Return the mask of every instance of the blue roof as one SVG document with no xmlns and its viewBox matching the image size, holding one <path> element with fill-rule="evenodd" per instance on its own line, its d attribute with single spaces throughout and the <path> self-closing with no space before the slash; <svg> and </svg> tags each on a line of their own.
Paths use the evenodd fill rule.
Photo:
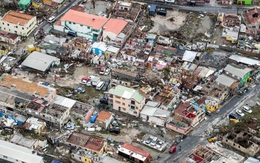
<svg viewBox="0 0 260 163">
<path fill-rule="evenodd" d="M 150 11 L 155 11 L 156 9 L 156 5 L 151 5 L 150 7 Z"/>
<path fill-rule="evenodd" d="M 57 160 L 52 160 L 52 162 L 50 163 L 64 163 Z"/>
</svg>

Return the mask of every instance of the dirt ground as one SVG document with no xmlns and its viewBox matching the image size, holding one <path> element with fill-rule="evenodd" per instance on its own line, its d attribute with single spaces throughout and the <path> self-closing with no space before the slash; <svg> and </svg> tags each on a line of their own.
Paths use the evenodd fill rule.
<svg viewBox="0 0 260 163">
<path fill-rule="evenodd" d="M 106 13 L 106 9 L 107 9 L 112 6 L 112 3 L 111 2 L 103 1 L 94 1 L 96 2 L 95 9 L 94 9 L 92 4 L 91 1 L 92 0 L 87 0 L 86 2 L 81 4 L 82 5 L 80 6 L 85 8 L 85 12 L 92 14 L 94 14 L 99 15 L 101 12 Z"/>
<path fill-rule="evenodd" d="M 167 11 L 167 15 L 166 17 L 164 16 L 156 15 L 156 16 L 151 18 L 154 22 L 154 26 L 149 32 L 155 33 L 162 34 L 166 31 L 174 31 L 178 30 L 181 26 L 183 26 L 187 15 L 188 14 L 184 12 L 172 11 Z"/>
<path fill-rule="evenodd" d="M 118 142 L 124 142 L 129 143 L 131 144 L 136 135 L 140 132 L 138 129 L 134 128 L 124 128 L 121 130 L 121 134 L 120 135 L 106 134 L 108 133 L 103 134 L 98 132 L 95 133 L 95 135 L 105 138 L 110 138 Z"/>
</svg>

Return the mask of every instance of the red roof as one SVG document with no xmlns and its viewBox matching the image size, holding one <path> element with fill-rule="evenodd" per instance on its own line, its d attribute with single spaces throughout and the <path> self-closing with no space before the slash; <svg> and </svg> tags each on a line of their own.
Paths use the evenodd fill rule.
<svg viewBox="0 0 260 163">
<path fill-rule="evenodd" d="M 122 146 L 122 147 L 134 152 L 135 153 L 137 153 L 147 158 L 150 157 L 150 153 L 141 149 L 138 148 L 127 143 L 124 143 Z"/>
<path fill-rule="evenodd" d="M 98 121 L 102 121 L 103 122 L 107 119 L 108 119 L 113 115 L 110 113 L 105 111 L 101 111 L 98 116 L 96 120 Z"/>
<path fill-rule="evenodd" d="M 105 27 L 104 31 L 109 32 L 111 32 L 117 35 L 124 29 L 127 24 L 126 20 L 125 22 L 124 20 L 111 18 L 105 25 L 104 27 Z"/>
<path fill-rule="evenodd" d="M 184 112 L 185 110 L 186 109 L 191 106 L 190 103 L 191 102 L 187 102 L 182 104 L 175 110 L 175 114 L 176 113 L 180 115 L 184 115 L 185 116 Z"/>
<path fill-rule="evenodd" d="M 61 19 L 61 21 L 68 21 L 73 22 L 79 24 L 85 25 L 93 28 L 94 29 L 99 29 L 103 27 L 108 20 L 107 18 L 102 17 L 81 12 L 74 10 L 71 9 L 66 13 L 65 14 Z"/>
</svg>

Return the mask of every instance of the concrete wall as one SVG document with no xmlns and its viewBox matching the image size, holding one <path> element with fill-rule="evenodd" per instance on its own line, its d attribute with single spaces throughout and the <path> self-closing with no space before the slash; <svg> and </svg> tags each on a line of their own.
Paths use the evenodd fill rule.
<svg viewBox="0 0 260 163">
<path fill-rule="evenodd" d="M 260 151 L 260 147 L 257 144 L 253 143 L 249 148 L 245 148 L 240 145 L 236 143 L 232 140 L 229 139 L 225 137 L 222 138 L 222 143 L 226 144 L 246 154 L 253 156 L 258 152 Z"/>
</svg>

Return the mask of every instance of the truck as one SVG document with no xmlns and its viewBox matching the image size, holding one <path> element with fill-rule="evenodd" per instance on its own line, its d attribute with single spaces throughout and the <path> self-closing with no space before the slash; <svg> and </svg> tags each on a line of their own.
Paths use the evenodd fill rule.
<svg viewBox="0 0 260 163">
<path fill-rule="evenodd" d="M 152 4 L 151 6 L 150 4 L 149 15 L 150 16 L 155 16 L 156 10 L 156 5 Z"/>
</svg>

